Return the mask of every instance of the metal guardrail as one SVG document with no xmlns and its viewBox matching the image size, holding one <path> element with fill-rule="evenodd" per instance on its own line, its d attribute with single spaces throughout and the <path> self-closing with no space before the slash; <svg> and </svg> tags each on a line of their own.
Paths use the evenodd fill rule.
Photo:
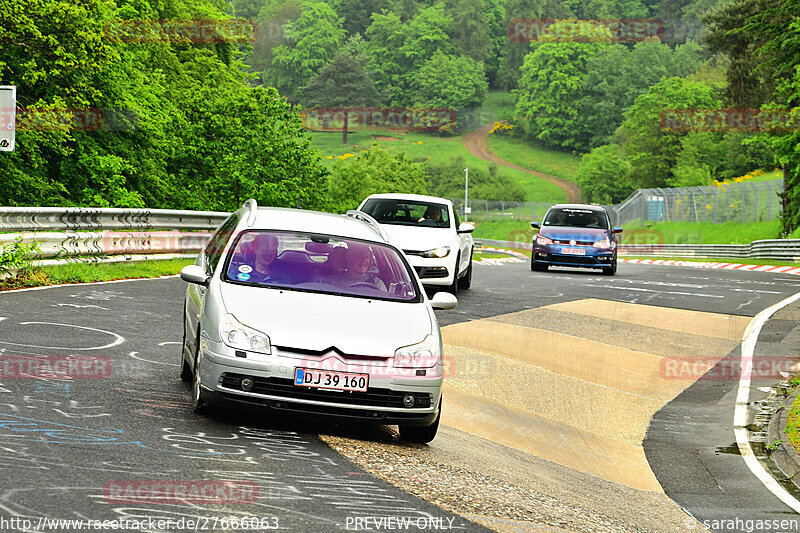
<svg viewBox="0 0 800 533">
<path fill-rule="evenodd" d="M 104 231 L 100 232 L 32 232 L 0 234 L 0 247 L 9 244 L 21 236 L 24 243 L 37 242 L 41 252 L 36 255 L 36 259 L 42 259 L 110 255 L 151 254 L 189 254 L 198 253 L 213 234 L 207 231 L 197 232 L 164 231 L 158 232 L 129 232 Z"/>
<path fill-rule="evenodd" d="M 181 230 L 212 230 L 219 226 L 230 213 L 178 210 L 134 209 L 58 207 L 0 207 L 0 232 L 39 231 L 126 230 L 149 230 L 158 229 Z"/>
<path fill-rule="evenodd" d="M 21 237 L 24 243 L 37 242 L 40 252 L 30 257 L 35 265 L 51 265 L 78 261 L 91 263 L 100 262 L 135 261 L 149 259 L 170 259 L 195 255 L 203 248 L 215 229 L 228 217 L 230 213 L 177 210 L 33 207 L 0 207 L 0 247 L 6 246 Z"/>
<path fill-rule="evenodd" d="M 621 245 L 619 251 L 620 255 L 626 256 L 681 257 L 690 258 L 694 257 L 711 258 L 748 258 L 790 261 L 800 260 L 800 239 L 771 239 L 755 241 L 749 244 L 730 244 L 726 245 L 710 244 L 639 244 Z M 477 238 L 476 242 L 509 248 L 532 249 L 532 243 L 485 239 Z"/>
</svg>

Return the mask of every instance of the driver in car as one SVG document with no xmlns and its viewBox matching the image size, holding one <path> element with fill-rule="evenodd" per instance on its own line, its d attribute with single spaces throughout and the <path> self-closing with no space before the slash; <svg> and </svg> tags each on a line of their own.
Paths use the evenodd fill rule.
<svg viewBox="0 0 800 533">
<path fill-rule="evenodd" d="M 422 218 L 419 219 L 418 222 L 423 222 L 426 220 L 431 220 L 439 224 L 441 223 L 442 219 L 442 212 L 440 207 L 434 206 L 429 206 L 426 210 Z"/>
<path fill-rule="evenodd" d="M 344 269 L 342 280 L 343 286 L 350 287 L 357 285 L 374 287 L 382 291 L 386 292 L 387 288 L 382 280 L 376 276 L 366 273 L 371 263 L 371 258 L 372 254 L 369 246 L 355 243 L 350 243 L 345 256 Z"/>
</svg>

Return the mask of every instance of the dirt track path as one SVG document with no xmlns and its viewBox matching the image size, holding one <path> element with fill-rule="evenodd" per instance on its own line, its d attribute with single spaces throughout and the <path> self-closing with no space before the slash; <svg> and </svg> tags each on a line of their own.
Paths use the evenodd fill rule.
<svg viewBox="0 0 800 533">
<path fill-rule="evenodd" d="M 576 203 L 580 202 L 581 194 L 581 188 L 576 184 L 558 177 L 522 167 L 501 159 L 489 150 L 487 144 L 487 140 L 489 132 L 492 128 L 494 123 L 490 123 L 468 133 L 464 138 L 463 144 L 470 153 L 484 160 L 497 163 L 496 164 L 523 171 L 544 179 L 549 182 L 554 184 L 560 188 L 566 193 L 568 202 Z"/>
</svg>

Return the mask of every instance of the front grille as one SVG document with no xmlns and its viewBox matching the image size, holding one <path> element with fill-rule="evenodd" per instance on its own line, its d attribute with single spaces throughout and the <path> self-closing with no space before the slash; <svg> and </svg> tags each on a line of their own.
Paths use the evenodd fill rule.
<svg viewBox="0 0 800 533">
<path fill-rule="evenodd" d="M 589 265 L 593 265 L 598 263 L 593 257 L 582 256 L 566 255 L 561 255 L 551 254 L 550 261 L 562 263 L 576 264 Z"/>
<path fill-rule="evenodd" d="M 431 396 L 427 393 L 397 391 L 381 388 L 368 388 L 367 392 L 349 391 L 333 391 L 323 390 L 307 387 L 296 386 L 292 380 L 272 377 L 268 378 L 231 373 L 223 373 L 221 382 L 222 386 L 230 389 L 241 390 L 241 380 L 246 377 L 250 377 L 255 383 L 251 393 L 278 396 L 283 398 L 322 401 L 371 407 L 388 407 L 403 408 L 403 397 L 407 394 L 412 394 L 415 398 L 414 408 L 429 408 L 431 404 Z"/>
<path fill-rule="evenodd" d="M 448 270 L 444 267 L 422 267 L 416 266 L 415 269 L 420 279 L 442 278 L 446 278 L 448 275 Z"/>
</svg>

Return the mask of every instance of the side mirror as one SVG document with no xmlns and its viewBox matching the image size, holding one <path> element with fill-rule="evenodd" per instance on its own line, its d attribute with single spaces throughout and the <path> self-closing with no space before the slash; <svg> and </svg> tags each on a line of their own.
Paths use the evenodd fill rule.
<svg viewBox="0 0 800 533">
<path fill-rule="evenodd" d="M 430 302 L 433 309 L 446 310 L 455 309 L 458 304 L 457 298 L 453 294 L 446 292 L 437 292 L 433 297 Z"/>
<path fill-rule="evenodd" d="M 623 232 L 623 228 L 619 227 L 613 227 L 612 232 L 612 233 L 617 234 L 621 233 Z"/>
<path fill-rule="evenodd" d="M 207 276 L 203 268 L 197 265 L 187 265 L 181 270 L 180 275 L 181 279 L 187 282 L 201 285 L 207 287 L 211 277 Z"/>
<path fill-rule="evenodd" d="M 537 222 L 531 222 L 530 224 L 532 228 L 540 228 L 540 224 Z"/>
<path fill-rule="evenodd" d="M 474 225 L 464 222 L 465 223 L 461 223 L 457 230 L 457 233 L 471 233 L 474 231 L 475 227 Z"/>
</svg>

